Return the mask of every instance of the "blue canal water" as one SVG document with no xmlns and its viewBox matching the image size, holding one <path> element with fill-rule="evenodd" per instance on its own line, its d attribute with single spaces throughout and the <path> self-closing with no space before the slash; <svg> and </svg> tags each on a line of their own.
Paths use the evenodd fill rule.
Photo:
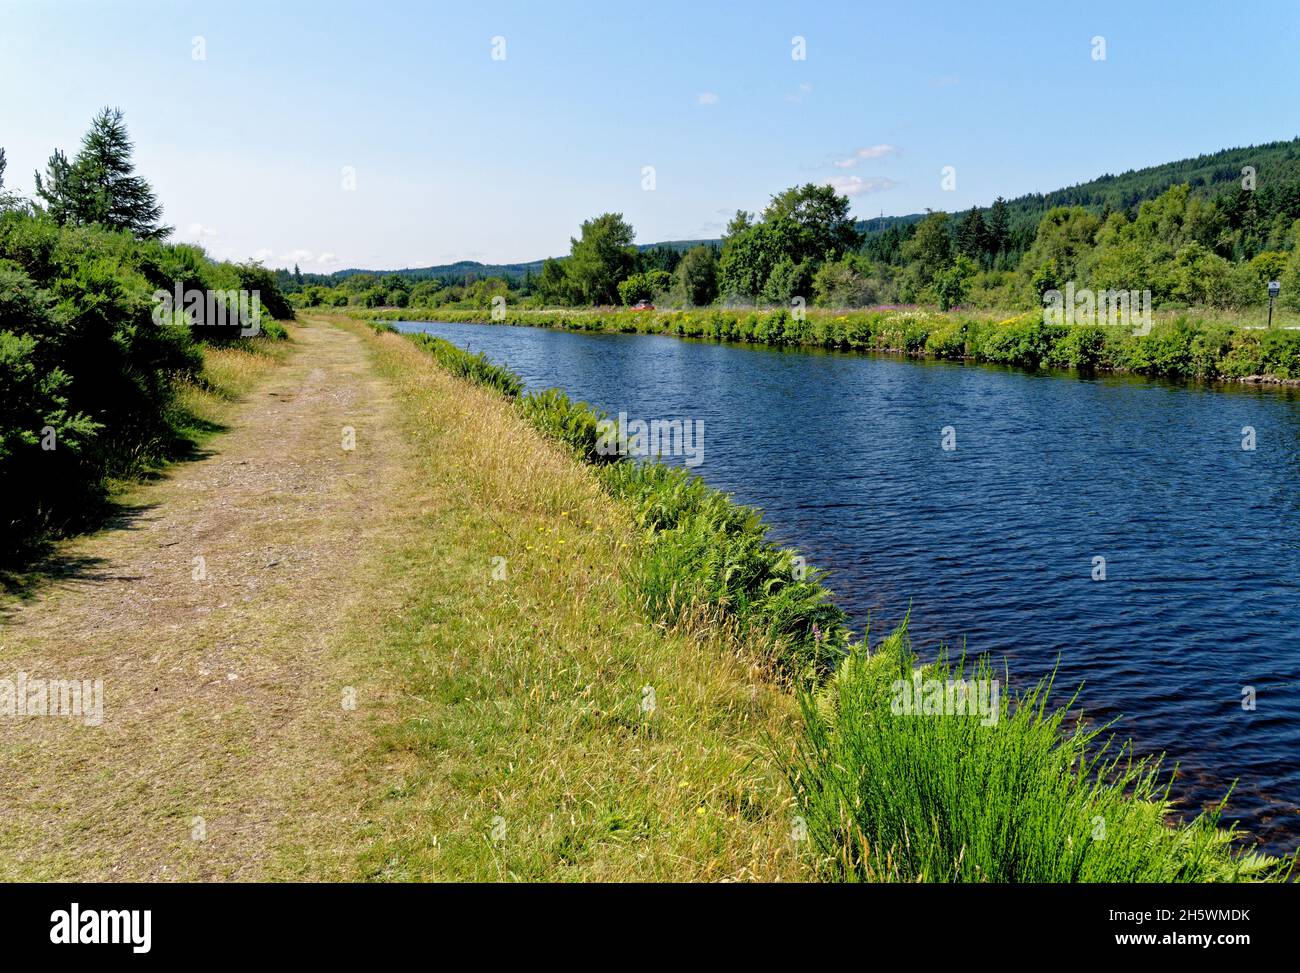
<svg viewBox="0 0 1300 973">
<path fill-rule="evenodd" d="M 1272 852 L 1292 852 L 1300 839 L 1300 394 L 1293 390 L 1183 386 L 1128 377 L 1087 378 L 849 354 L 769 350 L 645 335 L 593 335 L 508 326 L 401 322 L 398 329 L 433 333 L 511 367 L 534 389 L 553 386 L 628 419 L 703 419 L 705 434 L 701 477 L 764 511 L 775 538 L 831 572 L 830 585 L 857 625 L 882 636 L 911 609 L 910 630 L 919 652 L 932 656 L 942 643 L 1007 659 L 1014 688 L 1036 681 L 1058 665 L 1057 687 L 1082 688 L 1080 705 L 1090 719 L 1109 720 L 1144 753 L 1166 753 L 1181 808 L 1193 811 L 1218 800 L 1237 781 L 1227 812 Z M 1254 686 L 1255 710 L 1242 708 L 1245 686 Z M 1244 426 L 1254 429 L 1255 449 L 1243 449 Z M 1105 558 L 1105 580 L 1094 580 L 1096 558 Z"/>
</svg>

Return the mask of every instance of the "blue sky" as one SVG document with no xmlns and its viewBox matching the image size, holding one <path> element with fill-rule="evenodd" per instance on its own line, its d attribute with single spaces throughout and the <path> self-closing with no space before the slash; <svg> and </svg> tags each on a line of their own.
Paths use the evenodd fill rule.
<svg viewBox="0 0 1300 973">
<path fill-rule="evenodd" d="M 215 255 L 320 270 L 419 266 L 461 259 L 520 261 L 564 253 L 581 220 L 610 209 L 625 214 L 641 242 L 714 236 L 736 208 L 760 209 L 770 195 L 796 182 L 840 180 L 860 216 L 959 208 L 1227 147 L 1300 135 L 1295 72 L 1300 41 L 1300 5 L 1290 0 L 1235 6 L 1207 2 L 866 2 L 444 3 L 428 2 L 72 2 L 11 0 L 0 3 L 0 139 L 9 156 L 8 186 L 26 192 L 54 146 L 73 151 L 94 110 L 107 103 L 124 109 L 142 172 L 152 181 L 180 238 L 200 241 Z M 956 189 L 940 188 L 945 165 L 956 169 Z M 791 58 L 794 36 L 806 40 L 806 60 Z M 505 38 L 505 60 L 493 60 L 493 37 Z M 1105 37 L 1105 61 L 1092 58 L 1095 36 Z M 356 189 L 344 191 L 343 167 L 353 167 Z M 645 166 L 654 166 L 654 191 L 643 189 Z M 195 37 L 202 37 L 207 59 L 194 59 Z"/>
</svg>

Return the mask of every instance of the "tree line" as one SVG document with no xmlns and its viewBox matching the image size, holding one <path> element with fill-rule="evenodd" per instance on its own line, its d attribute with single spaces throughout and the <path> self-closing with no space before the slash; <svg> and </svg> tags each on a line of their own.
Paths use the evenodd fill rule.
<svg viewBox="0 0 1300 973">
<path fill-rule="evenodd" d="M 299 303 L 399 307 L 486 308 L 498 297 L 521 307 L 631 306 L 643 300 L 674 308 L 806 305 L 849 308 L 915 304 L 1021 310 L 1041 306 L 1044 294 L 1073 282 L 1078 288 L 1150 291 L 1156 308 L 1255 309 L 1268 301 L 1267 282 L 1281 280 L 1283 305 L 1300 309 L 1300 176 L 1256 191 L 1245 184 L 1217 188 L 1178 183 L 1128 208 L 1052 205 L 1031 223 L 1017 222 L 1016 204 L 999 197 L 991 206 L 954 214 L 936 210 L 914 220 L 896 220 L 870 234 L 850 214 L 850 201 L 827 185 L 805 184 L 776 193 L 761 213 L 736 212 L 719 245 L 701 244 L 682 253 L 670 247 L 636 248 L 634 230 L 619 213 L 603 213 L 583 222 L 567 256 L 545 260 L 537 274 L 423 280 L 412 284 L 400 275 L 353 275 L 333 284 L 286 285 Z"/>
</svg>

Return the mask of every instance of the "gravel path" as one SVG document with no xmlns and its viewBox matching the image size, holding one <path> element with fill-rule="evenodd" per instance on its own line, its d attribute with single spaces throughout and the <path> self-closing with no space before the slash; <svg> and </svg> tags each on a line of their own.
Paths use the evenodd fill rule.
<svg viewBox="0 0 1300 973">
<path fill-rule="evenodd" d="M 390 391 L 374 372 L 361 339 L 336 326 L 315 324 L 295 330 L 294 351 L 236 410 L 206 458 L 174 467 L 170 476 L 136 490 L 126 514 L 106 530 L 61 546 L 51 580 L 28 602 L 8 606 L 0 621 L 0 678 L 103 680 L 103 718 L 0 716 L 0 878 L 199 880 L 266 878 L 277 843 L 296 828 L 329 827 L 329 822 L 292 820 L 313 814 L 303 796 L 330 779 L 344 739 L 362 726 L 344 703 L 353 678 L 333 641 L 346 615 L 365 597 L 364 562 L 400 524 L 386 523 L 379 499 L 402 459 Z M 355 430 L 355 449 L 344 449 L 345 426 Z"/>
</svg>

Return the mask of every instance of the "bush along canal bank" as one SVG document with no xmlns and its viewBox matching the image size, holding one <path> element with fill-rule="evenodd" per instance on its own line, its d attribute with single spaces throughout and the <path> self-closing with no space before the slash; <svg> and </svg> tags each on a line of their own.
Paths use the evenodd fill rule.
<svg viewBox="0 0 1300 973">
<path fill-rule="evenodd" d="M 524 394 L 522 380 L 508 369 L 428 334 L 406 335 L 453 374 L 493 390 L 512 402 L 520 415 L 587 465 L 606 493 L 627 506 L 641 535 L 625 579 L 628 599 L 652 620 L 693 633 L 718 635 L 753 654 L 771 679 L 794 695 L 804 718 L 791 739 L 773 738 L 770 746 L 783 766 L 796 811 L 790 838 L 804 845 L 818 875 L 831 880 L 1055 882 L 1126 881 L 1265 881 L 1286 879 L 1295 860 L 1270 858 L 1241 847 L 1248 835 L 1220 824 L 1219 808 L 1192 816 L 1170 803 L 1168 778 L 1159 761 L 1135 759 L 1129 747 L 1108 736 L 1112 726 L 1065 725 L 1069 706 L 1049 708 L 1050 681 L 1016 693 L 988 662 L 943 658 L 922 667 L 912 650 L 905 623 L 872 646 L 868 635 L 855 640 L 820 573 L 769 540 L 761 516 L 681 468 L 609 454 L 601 445 L 602 414 L 554 389 Z M 377 333 L 393 329 L 381 321 L 370 322 Z"/>
<path fill-rule="evenodd" d="M 1300 331 L 1254 329 L 1197 320 L 1189 315 L 1157 320 L 1144 335 L 1119 325 L 1049 324 L 1040 310 L 1001 319 L 985 315 L 920 310 L 808 311 L 707 309 L 665 312 L 618 310 L 534 310 L 506 308 L 495 316 L 490 310 L 454 310 L 407 308 L 350 312 L 371 321 L 405 320 L 517 325 L 603 333 L 638 333 L 774 346 L 870 352 L 1041 369 L 1131 373 L 1177 380 L 1220 381 L 1272 385 L 1300 386 Z"/>
</svg>

